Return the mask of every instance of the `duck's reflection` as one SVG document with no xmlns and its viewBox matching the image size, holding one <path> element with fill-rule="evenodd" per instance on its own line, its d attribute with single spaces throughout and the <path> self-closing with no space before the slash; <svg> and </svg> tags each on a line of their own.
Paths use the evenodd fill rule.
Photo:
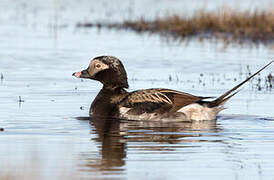
<svg viewBox="0 0 274 180">
<path fill-rule="evenodd" d="M 124 160 L 126 156 L 126 144 L 123 140 L 124 138 L 122 134 L 124 134 L 119 131 L 120 127 L 120 125 L 119 121 L 112 119 L 101 118 L 99 119 L 93 118 L 90 122 L 91 126 L 95 127 L 94 128 L 94 132 L 91 133 L 97 133 L 97 137 L 92 139 L 93 140 L 101 144 L 101 147 L 99 144 L 101 155 L 101 161 L 104 168 L 121 167 L 124 165 Z"/>
<path fill-rule="evenodd" d="M 107 118 L 96 118 L 90 118 L 91 132 L 97 136 L 91 140 L 99 143 L 100 156 L 94 153 L 85 153 L 85 166 L 91 168 L 90 171 L 101 171 L 117 173 L 117 172 L 121 173 L 127 157 L 127 151 L 129 150 L 140 151 L 140 153 L 147 151 L 164 151 L 169 152 L 178 150 L 178 148 L 191 147 L 195 147 L 200 146 L 194 143 L 197 142 L 211 141 L 213 139 L 208 136 L 218 136 L 218 133 L 221 129 L 216 125 L 216 121 L 203 121 L 167 123 L 161 122 L 151 122 L 129 121 L 125 121 Z M 176 143 L 176 146 L 172 145 Z"/>
</svg>

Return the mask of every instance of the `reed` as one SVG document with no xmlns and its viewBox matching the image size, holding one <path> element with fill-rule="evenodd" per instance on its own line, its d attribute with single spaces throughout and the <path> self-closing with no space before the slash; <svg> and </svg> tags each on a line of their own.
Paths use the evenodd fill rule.
<svg viewBox="0 0 274 180">
<path fill-rule="evenodd" d="M 105 24 L 101 23 L 94 24 L 90 23 L 79 23 L 77 27 L 93 27 L 95 26 L 99 28 L 103 27 L 121 29 L 129 29 L 138 32 L 144 32 L 159 33 L 163 35 L 178 37 L 182 38 L 194 36 L 208 37 L 227 38 L 229 37 L 233 39 L 247 40 L 251 40 L 255 42 L 261 41 L 266 42 L 272 42 L 274 39 L 274 10 L 272 9 L 265 10 L 243 11 L 223 7 L 215 11 L 207 11 L 203 9 L 198 10 L 193 16 L 180 16 L 176 14 L 163 18 L 158 17 L 153 20 L 146 20 L 142 18 L 138 20 L 129 20 L 122 23 Z"/>
</svg>

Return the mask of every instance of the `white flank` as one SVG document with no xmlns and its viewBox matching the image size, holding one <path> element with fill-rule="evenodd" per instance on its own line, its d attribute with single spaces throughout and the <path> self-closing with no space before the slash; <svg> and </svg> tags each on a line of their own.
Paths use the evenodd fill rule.
<svg viewBox="0 0 274 180">
<path fill-rule="evenodd" d="M 132 108 L 120 107 L 119 109 L 120 113 L 120 117 L 123 118 L 131 120 L 152 120 L 158 117 L 156 113 L 144 113 L 140 115 L 135 115 L 127 114 L 127 112 Z"/>
<path fill-rule="evenodd" d="M 144 113 L 140 115 L 134 115 L 128 114 L 128 111 L 132 108 L 121 107 L 119 108 L 120 114 L 120 118 L 123 118 L 131 120 L 150 120 L 171 121 L 191 121 L 214 120 L 216 119 L 216 115 L 222 110 L 224 109 L 222 106 L 210 108 L 201 105 L 196 103 L 195 103 L 188 105 L 178 110 L 177 112 L 182 114 L 177 114 L 176 116 L 172 116 L 172 114 L 169 116 L 163 116 L 163 114 L 151 113 Z"/>
<path fill-rule="evenodd" d="M 188 105 L 178 110 L 177 112 L 181 112 L 185 114 L 187 118 L 187 119 L 192 120 L 214 120 L 216 119 L 216 115 L 222 110 L 225 109 L 221 106 L 222 107 L 215 107 L 211 108 L 195 103 L 192 104 Z"/>
</svg>

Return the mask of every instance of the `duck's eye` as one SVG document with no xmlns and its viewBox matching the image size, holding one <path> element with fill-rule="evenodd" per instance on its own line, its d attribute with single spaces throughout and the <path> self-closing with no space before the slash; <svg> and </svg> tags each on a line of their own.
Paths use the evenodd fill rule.
<svg viewBox="0 0 274 180">
<path fill-rule="evenodd" d="M 96 64 L 95 66 L 97 69 L 101 68 L 101 65 L 100 64 Z"/>
</svg>

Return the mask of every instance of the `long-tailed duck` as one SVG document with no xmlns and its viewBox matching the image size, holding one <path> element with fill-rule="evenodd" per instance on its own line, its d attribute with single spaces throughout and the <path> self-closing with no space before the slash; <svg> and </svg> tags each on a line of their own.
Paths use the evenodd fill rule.
<svg viewBox="0 0 274 180">
<path fill-rule="evenodd" d="M 100 81 L 103 85 L 103 87 L 93 102 L 90 109 L 90 115 L 98 117 L 110 117 L 131 120 L 161 120 L 174 121 L 209 120 L 215 120 L 218 113 L 224 109 L 224 103 L 237 93 L 237 89 L 272 63 L 274 62 L 272 61 L 255 73 L 242 82 L 226 92 L 217 98 L 209 101 L 210 97 L 197 96 L 190 94 L 174 90 L 159 88 L 140 90 L 129 92 L 125 90 L 128 86 L 127 75 L 124 67 L 122 63 L 118 58 L 111 56 L 102 56 L 92 59 L 88 68 L 82 71 L 73 73 L 73 76 L 80 78 L 85 78 Z"/>
</svg>

